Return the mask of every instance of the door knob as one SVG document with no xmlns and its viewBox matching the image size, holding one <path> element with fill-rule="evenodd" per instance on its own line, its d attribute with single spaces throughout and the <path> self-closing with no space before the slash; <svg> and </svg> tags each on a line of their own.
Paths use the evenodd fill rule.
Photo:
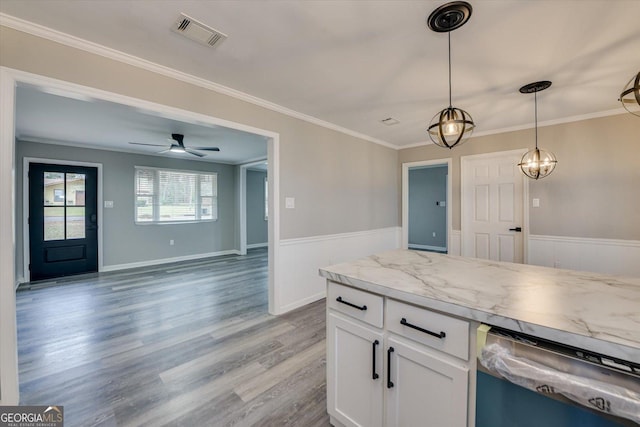
<svg viewBox="0 0 640 427">
<path fill-rule="evenodd" d="M 509 231 L 521 232 L 522 230 L 522 228 L 520 227 L 516 227 L 514 228 L 510 228 Z"/>
</svg>

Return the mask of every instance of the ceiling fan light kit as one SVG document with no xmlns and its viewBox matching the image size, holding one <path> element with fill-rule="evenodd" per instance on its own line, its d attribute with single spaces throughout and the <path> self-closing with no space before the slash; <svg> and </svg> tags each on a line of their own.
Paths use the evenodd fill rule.
<svg viewBox="0 0 640 427">
<path fill-rule="evenodd" d="M 448 32 L 449 93 L 449 106 L 438 113 L 432 119 L 428 128 L 428 133 L 432 141 L 438 146 L 451 149 L 465 142 L 472 134 L 475 124 L 470 114 L 463 110 L 452 106 L 451 83 L 451 31 L 461 27 L 468 21 L 472 13 L 472 8 L 470 4 L 464 1 L 454 1 L 440 6 L 433 11 L 427 19 L 427 25 L 433 32 Z"/>
<path fill-rule="evenodd" d="M 632 77 L 625 87 L 620 95 L 619 100 L 627 111 L 632 114 L 640 117 L 640 72 L 638 72 L 636 76 Z"/>
<path fill-rule="evenodd" d="M 537 107 L 537 92 L 544 90 L 551 86 L 552 82 L 548 81 L 540 81 L 525 85 L 519 89 L 520 93 L 527 94 L 534 93 L 535 105 L 535 148 L 525 153 L 518 165 L 523 173 L 528 177 L 537 180 L 545 177 L 552 173 L 557 164 L 557 160 L 554 154 L 538 148 Z"/>
</svg>

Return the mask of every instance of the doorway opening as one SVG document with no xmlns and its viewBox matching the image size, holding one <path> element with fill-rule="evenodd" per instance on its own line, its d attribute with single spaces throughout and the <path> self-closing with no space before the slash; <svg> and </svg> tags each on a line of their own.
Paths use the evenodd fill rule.
<svg viewBox="0 0 640 427">
<path fill-rule="evenodd" d="M 450 252 L 451 232 L 451 209 L 450 205 L 451 195 L 451 159 L 433 160 L 407 163 L 403 163 L 402 178 L 403 219 L 402 224 L 403 248 L 444 253 Z"/>
<path fill-rule="evenodd" d="M 1 67 L 0 72 L 0 84 L 3 94 L 0 111 L 0 169 L 0 196 L 8 202 L 0 207 L 0 270 L 6 273 L 0 277 L 0 316 L 3 327 L 0 333 L 0 354 L 2 374 L 0 378 L 1 403 L 17 404 L 19 398 L 18 379 L 15 289 L 18 283 L 16 271 L 22 271 L 22 265 L 17 265 L 16 260 L 23 255 L 23 251 L 14 247 L 17 223 L 15 219 L 16 205 L 14 196 L 15 186 L 16 114 L 16 90 L 20 87 L 29 87 L 49 93 L 61 94 L 72 99 L 106 101 L 153 113 L 160 117 L 170 117 L 174 120 L 214 127 L 220 126 L 261 136 L 266 141 L 269 179 L 268 264 L 268 309 L 270 314 L 278 314 L 281 308 L 277 306 L 276 269 L 279 259 L 279 208 L 277 202 L 279 195 L 279 134 L 274 132 L 156 103 L 25 72 Z"/>
</svg>

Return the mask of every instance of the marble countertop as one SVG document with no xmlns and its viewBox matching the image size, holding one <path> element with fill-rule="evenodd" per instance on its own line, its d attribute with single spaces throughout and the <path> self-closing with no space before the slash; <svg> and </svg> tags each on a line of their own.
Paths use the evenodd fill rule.
<svg viewBox="0 0 640 427">
<path fill-rule="evenodd" d="M 535 266 L 474 259 L 419 251 L 396 250 L 381 253 L 351 262 L 339 264 L 320 269 L 321 276 L 334 281 L 465 318 L 487 323 L 633 362 L 640 363 L 640 278 L 613 276 Z"/>
</svg>

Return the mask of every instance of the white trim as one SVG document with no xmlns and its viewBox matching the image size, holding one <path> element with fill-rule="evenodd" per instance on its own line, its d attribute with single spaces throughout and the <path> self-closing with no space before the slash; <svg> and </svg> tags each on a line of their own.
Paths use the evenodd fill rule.
<svg viewBox="0 0 640 427">
<path fill-rule="evenodd" d="M 247 195 L 247 171 L 250 167 L 264 163 L 268 159 L 259 159 L 261 160 L 241 164 L 239 172 L 240 173 L 239 180 L 240 193 L 238 202 L 239 206 L 239 213 L 240 217 L 239 221 L 240 253 L 244 256 L 247 252 L 248 247 L 247 244 L 247 227 L 246 223 L 247 219 L 247 205 L 246 201 Z"/>
<path fill-rule="evenodd" d="M 412 244 L 408 244 L 408 249 L 426 250 L 429 251 L 447 252 L 447 248 L 445 247 L 441 247 L 428 245 Z"/>
<path fill-rule="evenodd" d="M 461 214 L 460 218 L 461 222 L 460 239 L 460 254 L 464 256 L 464 237 L 465 229 L 464 225 L 465 203 L 465 174 L 468 173 L 468 162 L 479 159 L 519 154 L 517 156 L 521 156 L 528 150 L 525 148 L 518 149 L 462 156 L 460 158 L 460 198 Z M 522 173 L 522 208 L 523 222 L 522 226 L 523 248 L 523 263 L 526 264 L 529 262 L 528 248 L 529 230 L 529 181 Z"/>
<path fill-rule="evenodd" d="M 636 248 L 640 248 L 640 240 L 609 239 L 607 238 L 589 238 L 565 236 L 547 235 L 534 235 L 530 235 L 530 239 L 534 239 L 540 241 L 562 242 L 583 244 L 596 245 L 611 245 Z"/>
<path fill-rule="evenodd" d="M 16 315 L 15 290 L 16 273 L 15 268 L 15 172 L 15 131 L 14 127 L 15 119 L 15 81 L 8 69 L 0 67 L 0 137 L 0 272 L 0 405 L 17 405 L 19 401 L 18 365 Z"/>
<path fill-rule="evenodd" d="M 27 21 L 4 13 L 0 13 L 0 24 L 7 27 L 46 39 L 87 52 L 98 55 L 178 80 L 204 88 L 295 118 L 329 129 L 390 148 L 397 149 L 396 145 L 334 124 L 293 110 L 271 102 L 205 79 L 188 74 L 114 49 Z"/>
<path fill-rule="evenodd" d="M 313 302 L 317 301 L 326 297 L 326 290 L 325 292 L 321 292 L 303 299 L 293 302 L 282 307 L 282 314 L 296 309 L 304 306 Z"/>
<path fill-rule="evenodd" d="M 569 269 L 594 272 L 605 274 L 622 275 L 640 277 L 640 240 L 630 240 L 541 235 L 529 235 L 529 251 L 531 264 L 557 268 Z"/>
<path fill-rule="evenodd" d="M 109 272 L 135 268 L 152 266 L 171 263 L 196 260 L 206 258 L 216 257 L 226 255 L 240 255 L 239 250 L 231 249 L 233 250 L 228 250 L 206 253 L 159 259 L 149 260 L 137 262 L 104 266 L 101 272 Z"/>
<path fill-rule="evenodd" d="M 387 228 L 369 230 L 354 232 L 341 233 L 328 235 L 322 235 L 300 238 L 281 239 L 280 246 L 302 245 L 335 240 L 347 239 L 377 235 L 382 232 L 394 231 L 398 231 L 400 227 L 385 227 Z"/>
<path fill-rule="evenodd" d="M 30 259 L 30 232 L 28 220 L 29 212 L 29 177 L 28 175 L 31 163 L 55 164 L 69 166 L 93 167 L 97 169 L 97 193 L 98 233 L 97 237 L 98 241 L 98 271 L 102 271 L 104 254 L 103 249 L 103 165 L 100 163 L 74 161 L 59 159 L 28 157 L 23 157 L 23 176 L 22 180 L 23 188 L 23 219 L 23 263 L 22 267 L 23 275 L 19 283 L 30 281 L 30 272 L 28 267 Z"/>
<path fill-rule="evenodd" d="M 448 254 L 450 255 L 461 256 L 461 230 L 451 230 L 450 235 L 450 246 L 448 249 Z"/>
<path fill-rule="evenodd" d="M 578 115 L 555 119 L 548 120 L 538 123 L 537 127 L 539 128 L 568 123 L 587 120 L 615 115 L 619 115 L 627 113 L 624 108 L 621 107 L 616 109 Z M 503 128 L 492 130 L 483 131 L 473 135 L 470 140 L 476 137 L 480 137 L 484 136 L 517 131 L 522 130 L 535 128 L 535 123 L 528 123 L 528 124 Z"/>
<path fill-rule="evenodd" d="M 248 249 L 253 249 L 257 248 L 268 247 L 268 242 L 263 243 L 249 244 L 245 247 Z"/>
<path fill-rule="evenodd" d="M 627 111 L 621 107 L 616 109 L 578 115 L 555 119 L 553 119 L 538 123 L 538 128 L 581 121 L 610 116 L 627 114 Z M 487 130 L 475 133 L 470 137 L 468 141 L 472 141 L 474 138 L 529 129 L 535 128 L 535 123 L 528 123 L 528 124 L 489 130 Z M 399 150 L 433 145 L 432 140 L 426 140 L 395 147 Z"/>
<path fill-rule="evenodd" d="M 446 227 L 447 231 L 447 247 L 445 250 L 450 251 L 451 246 L 452 226 L 452 203 L 453 199 L 452 192 L 452 158 L 438 159 L 403 163 L 402 167 L 402 240 L 401 247 L 405 249 L 409 247 L 408 237 L 409 211 L 408 207 L 409 201 L 408 193 L 409 177 L 409 169 L 427 166 L 447 166 L 447 184 L 446 219 L 447 223 Z"/>
</svg>

